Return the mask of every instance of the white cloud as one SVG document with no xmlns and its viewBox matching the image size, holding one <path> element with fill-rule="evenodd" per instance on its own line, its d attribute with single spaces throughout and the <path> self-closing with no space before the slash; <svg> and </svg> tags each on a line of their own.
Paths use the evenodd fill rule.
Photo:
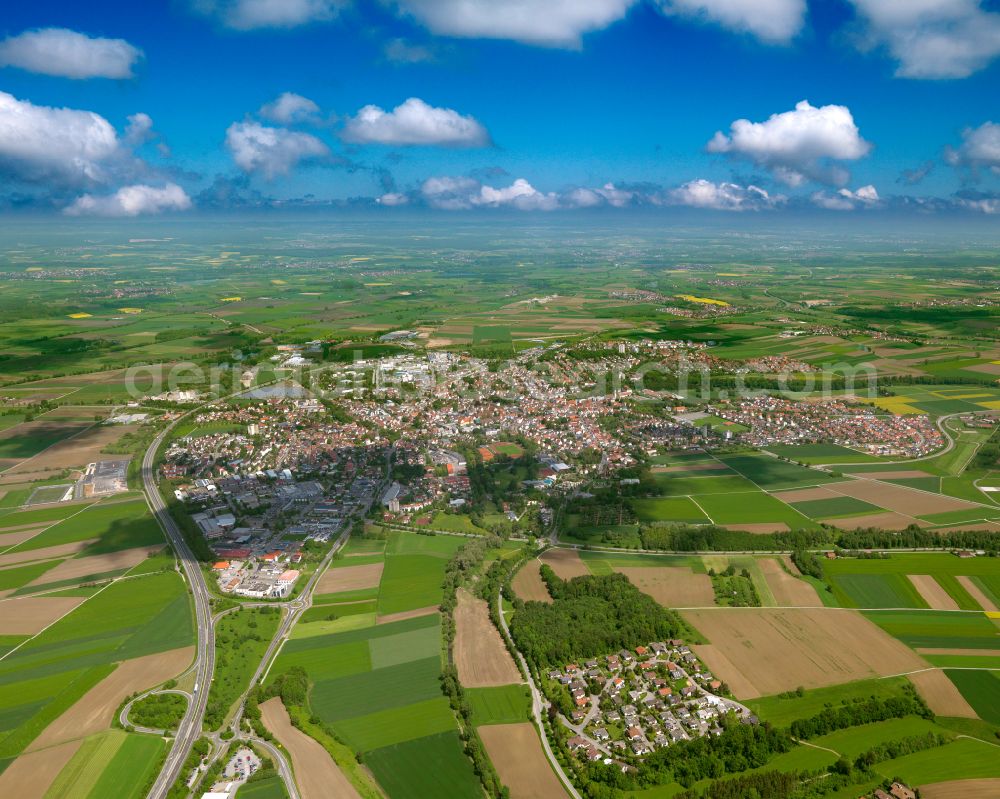
<svg viewBox="0 0 1000 799">
<path fill-rule="evenodd" d="M 315 121 L 320 111 L 319 107 L 314 101 L 298 94 L 286 91 L 274 100 L 262 106 L 259 111 L 260 116 L 277 123 L 287 125 Z"/>
<path fill-rule="evenodd" d="M 25 32 L 0 42 L 0 66 L 11 66 L 42 74 L 76 79 L 97 78 L 125 79 L 133 77 L 133 67 L 142 56 L 142 51 L 122 39 L 92 38 L 84 34 L 64 28 L 47 28 Z"/>
<path fill-rule="evenodd" d="M 145 214 L 154 214 L 166 211 L 179 211 L 188 210 L 192 204 L 189 196 L 179 185 L 169 183 L 161 188 L 140 184 L 122 187 L 111 195 L 97 196 L 86 194 L 79 197 L 64 210 L 65 214 L 73 216 L 89 215 L 119 217 L 132 217 Z"/>
<path fill-rule="evenodd" d="M 554 210 L 560 206 L 560 200 L 557 194 L 539 192 L 527 181 L 519 177 L 510 186 L 498 188 L 483 184 L 473 178 L 444 176 L 428 178 L 420 187 L 420 197 L 431 207 L 444 210 L 466 210 L 478 207 L 509 207 L 521 210 Z"/>
<path fill-rule="evenodd" d="M 124 141 L 132 146 L 138 146 L 155 137 L 156 133 L 153 130 L 153 121 L 149 115 L 141 112 L 128 116 L 128 123 L 125 132 Z"/>
<path fill-rule="evenodd" d="M 604 28 L 621 19 L 638 0 L 396 0 L 396 5 L 405 13 L 415 18 L 434 33 L 457 37 L 507 39 L 543 46 L 579 48 L 583 34 Z"/>
<path fill-rule="evenodd" d="M 945 160 L 953 166 L 970 168 L 975 171 L 983 168 L 988 169 L 1000 176 L 1000 124 L 987 122 L 976 128 L 966 129 L 963 133 L 963 143 L 957 148 L 946 148 L 945 153 Z"/>
<path fill-rule="evenodd" d="M 833 194 L 823 191 L 815 192 L 811 197 L 812 202 L 818 206 L 828 210 L 849 211 L 861 208 L 868 208 L 880 205 L 881 200 L 877 191 L 873 185 L 866 185 L 854 191 L 844 188 Z"/>
<path fill-rule="evenodd" d="M 896 74 L 901 77 L 927 79 L 963 78 L 985 67 L 1000 54 L 1000 14 L 984 10 L 980 0 L 852 0 L 863 26 L 859 44 L 867 49 L 884 45 L 899 63 Z"/>
<path fill-rule="evenodd" d="M 806 13 L 806 0 L 655 0 L 662 13 L 687 16 L 716 23 L 735 31 L 749 33 L 768 43 L 784 43 L 789 41 L 802 29 Z"/>
<path fill-rule="evenodd" d="M 638 192 L 617 188 L 611 183 L 606 183 L 603 187 L 599 188 L 580 187 L 567 192 L 563 199 L 564 203 L 570 207 L 579 208 L 587 208 L 607 205 L 619 208 L 629 206 L 639 198 Z"/>
<path fill-rule="evenodd" d="M 1000 214 L 1000 198 L 992 197 L 984 197 L 975 199 L 965 198 L 960 198 L 956 200 L 956 204 L 961 208 L 989 215 Z"/>
<path fill-rule="evenodd" d="M 356 143 L 372 143 L 392 145 L 414 145 L 460 147 L 483 147 L 491 144 L 489 133 L 473 116 L 464 116 L 451 109 L 433 107 L 416 97 L 410 98 L 390 112 L 374 105 L 365 106 L 354 116 L 347 120 L 342 135 L 345 140 Z"/>
<path fill-rule="evenodd" d="M 35 105 L 0 91 L 0 171 L 17 179 L 32 182 L 59 182 L 72 185 L 100 182 L 106 175 L 106 163 L 119 153 L 119 141 L 115 130 L 107 120 L 93 112 Z"/>
<path fill-rule="evenodd" d="M 742 118 L 733 122 L 728 136 L 718 131 L 707 146 L 708 152 L 721 153 L 749 160 L 758 166 L 769 170 L 781 181 L 791 186 L 801 185 L 808 179 L 843 185 L 849 177 L 847 170 L 828 162 L 857 160 L 867 154 L 872 147 L 860 135 L 850 110 L 846 106 L 832 105 L 813 107 L 806 101 L 800 101 L 794 110 L 772 115 L 766 122 L 756 123 Z"/>
<path fill-rule="evenodd" d="M 316 22 L 328 21 L 336 17 L 340 10 L 348 4 L 350 0 L 191 0 L 195 10 L 205 15 L 215 17 L 228 27 L 240 30 L 248 30 L 264 28 L 292 28 Z"/>
<path fill-rule="evenodd" d="M 226 145 L 238 167 L 247 173 L 260 172 L 268 179 L 287 174 L 300 162 L 323 157 L 329 154 L 329 149 L 322 141 L 312 135 L 283 128 L 268 127 L 252 121 L 233 123 L 226 131 Z"/>
<path fill-rule="evenodd" d="M 376 202 L 381 205 L 389 207 L 395 207 L 409 204 L 409 198 L 406 194 L 395 192 L 388 192 L 377 198 Z"/>
<path fill-rule="evenodd" d="M 784 202 L 786 198 L 781 195 L 773 196 L 763 189 L 753 185 L 743 186 L 729 182 L 717 183 L 703 179 L 696 179 L 666 192 L 666 203 L 705 209 L 734 211 L 757 210 L 772 208 Z"/>
<path fill-rule="evenodd" d="M 389 62 L 400 64 L 409 64 L 436 61 L 435 54 L 429 47 L 411 44 L 402 38 L 395 38 L 386 43 L 383 49 L 384 55 Z"/>
</svg>

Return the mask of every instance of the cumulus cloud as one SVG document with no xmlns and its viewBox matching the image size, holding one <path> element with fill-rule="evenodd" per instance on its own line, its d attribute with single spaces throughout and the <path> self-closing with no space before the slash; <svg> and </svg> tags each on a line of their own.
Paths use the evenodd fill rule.
<svg viewBox="0 0 1000 799">
<path fill-rule="evenodd" d="M 902 170 L 902 171 L 896 182 L 906 185 L 911 186 L 919 184 L 933 171 L 935 165 L 933 161 L 928 160 L 916 167 Z"/>
<path fill-rule="evenodd" d="M 1000 124 L 987 122 L 976 128 L 969 128 L 962 132 L 963 142 L 956 148 L 945 148 L 945 161 L 953 166 L 967 168 L 975 172 L 983 169 L 987 169 L 1000 176 Z"/>
<path fill-rule="evenodd" d="M 859 43 L 864 50 L 884 46 L 898 63 L 896 74 L 901 77 L 923 79 L 963 78 L 985 67 L 1000 54 L 1000 13 L 984 10 L 980 0 L 852 0 L 862 25 Z"/>
<path fill-rule="evenodd" d="M 375 105 L 365 106 L 346 122 L 342 135 L 346 141 L 363 144 L 414 145 L 456 147 L 485 147 L 491 144 L 490 136 L 484 126 L 471 116 L 464 116 L 451 109 L 430 106 L 422 100 L 414 97 L 409 99 L 389 112 Z"/>
<path fill-rule="evenodd" d="M 319 139 L 312 135 L 283 128 L 265 126 L 253 121 L 232 123 L 227 130 L 225 143 L 238 167 L 248 173 L 258 172 L 268 179 L 287 174 L 301 162 L 329 156 L 329 148 Z"/>
<path fill-rule="evenodd" d="M 328 21 L 336 17 L 340 10 L 349 4 L 349 0 L 193 0 L 192 5 L 195 11 L 218 19 L 223 25 L 238 30 L 249 30 L 265 28 L 292 28 L 316 22 Z"/>
<path fill-rule="evenodd" d="M 112 194 L 103 196 L 96 196 L 85 194 L 79 197 L 70 205 L 63 210 L 65 214 L 73 216 L 91 215 L 95 216 L 128 217 L 172 211 L 188 210 L 192 206 L 191 199 L 178 184 L 169 183 L 162 187 L 139 184 L 122 187 Z"/>
<path fill-rule="evenodd" d="M 954 202 L 956 206 L 962 209 L 988 215 L 993 215 L 1000 214 L 1000 196 L 995 195 L 977 194 L 973 193 L 965 194 L 961 193 L 955 197 Z"/>
<path fill-rule="evenodd" d="M 806 0 L 656 0 L 657 7 L 664 13 L 670 15 L 680 15 L 718 24 L 738 32 L 748 33 L 767 43 L 784 43 L 790 41 L 803 27 L 806 14 Z"/>
<path fill-rule="evenodd" d="M 287 125 L 315 121 L 319 114 L 320 110 L 318 105 L 310 99 L 295 93 L 286 91 L 274 100 L 262 106 L 258 113 L 266 119 L 280 124 Z"/>
<path fill-rule="evenodd" d="M 604 28 L 621 19 L 639 0 L 397 0 L 396 5 L 406 14 L 413 17 L 434 33 L 455 37 L 508 39 L 541 46 L 580 48 L 582 34 Z"/>
<path fill-rule="evenodd" d="M 761 210 L 769 209 L 783 203 L 786 198 L 781 195 L 773 196 L 763 189 L 753 185 L 742 186 L 731 182 L 716 183 L 705 179 L 696 179 L 688 182 L 666 192 L 665 203 L 704 209 L 732 211 Z"/>
<path fill-rule="evenodd" d="M 396 38 L 387 42 L 384 46 L 383 51 L 386 59 L 390 62 L 398 64 L 411 64 L 436 61 L 436 57 L 433 51 L 427 46 L 412 44 L 402 38 Z"/>
<path fill-rule="evenodd" d="M 879 206 L 881 199 L 874 185 L 866 185 L 854 191 L 844 188 L 832 194 L 824 191 L 815 192 L 810 198 L 815 205 L 828 210 L 849 211 L 861 208 L 869 208 Z"/>
<path fill-rule="evenodd" d="M 560 206 L 560 200 L 557 194 L 539 192 L 526 179 L 518 178 L 509 186 L 497 188 L 482 183 L 474 178 L 442 176 L 429 178 L 421 185 L 419 196 L 429 206 L 443 210 L 466 210 L 479 207 L 508 207 L 520 210 L 554 210 Z"/>
<path fill-rule="evenodd" d="M 843 185 L 849 178 L 849 172 L 833 162 L 857 160 L 869 152 L 872 146 L 861 137 L 850 110 L 846 106 L 834 105 L 815 107 L 801 100 L 792 111 L 775 114 L 759 124 L 742 118 L 732 123 L 729 136 L 718 131 L 707 146 L 708 151 L 748 160 L 772 173 L 776 178 L 790 186 L 797 186 L 809 180 Z"/>
<path fill-rule="evenodd" d="M 119 153 L 119 139 L 113 126 L 100 115 L 88 111 L 35 105 L 0 91 L 0 172 L 19 180 L 42 183 L 55 181 L 70 185 L 83 185 L 100 182 L 106 177 L 107 163 Z"/>
<path fill-rule="evenodd" d="M 122 39 L 94 38 L 72 30 L 61 28 L 46 28 L 26 32 L 6 38 L 0 45 L 0 66 L 11 66 L 40 74 L 77 79 L 98 78 L 126 79 L 133 77 L 133 67 L 142 56 L 142 51 Z"/>
<path fill-rule="evenodd" d="M 619 208 L 628 206 L 640 199 L 637 191 L 616 187 L 613 183 L 607 183 L 602 187 L 598 188 L 578 187 L 567 192 L 564 198 L 564 202 L 567 206 L 577 208 L 588 208 L 604 206 L 609 206 Z"/>
<path fill-rule="evenodd" d="M 379 204 L 388 207 L 395 207 L 409 204 L 410 200 L 407 194 L 396 192 L 387 192 L 379 197 L 376 201 Z"/>
</svg>

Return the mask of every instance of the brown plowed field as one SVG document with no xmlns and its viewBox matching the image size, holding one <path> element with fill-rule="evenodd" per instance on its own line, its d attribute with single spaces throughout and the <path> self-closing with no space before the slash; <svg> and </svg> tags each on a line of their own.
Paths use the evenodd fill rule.
<svg viewBox="0 0 1000 799">
<path fill-rule="evenodd" d="M 686 567 L 655 567 L 614 567 L 616 571 L 625 575 L 639 589 L 653 598 L 662 605 L 669 608 L 688 607 L 701 607 L 714 605 L 714 592 L 710 577 L 706 574 L 698 574 Z"/>
<path fill-rule="evenodd" d="M 541 561 L 552 568 L 556 575 L 565 580 L 580 576 L 591 574 L 575 549 L 549 549 L 540 556 Z"/>
<path fill-rule="evenodd" d="M 964 780 L 944 782 L 920 786 L 922 799 L 1000 799 L 1000 779 L 992 778 L 982 779 Z"/>
<path fill-rule="evenodd" d="M 908 578 L 922 598 L 927 602 L 930 608 L 937 610 L 957 610 L 958 606 L 955 600 L 949 596 L 932 575 L 908 575 Z"/>
<path fill-rule="evenodd" d="M 682 611 L 682 615 L 712 643 L 693 647 L 713 672 L 728 684 L 739 698 L 752 698 L 779 693 L 799 687 L 812 688 L 907 672 L 927 667 L 926 663 L 913 652 L 855 611 L 836 609 L 719 608 L 714 610 Z"/>
<path fill-rule="evenodd" d="M 379 616 L 377 618 L 376 624 L 383 624 L 430 615 L 439 611 L 439 605 L 435 605 Z"/>
<path fill-rule="evenodd" d="M 48 468 L 59 469 L 82 466 L 101 459 L 103 451 L 108 445 L 116 442 L 127 433 L 133 433 L 139 429 L 137 425 L 98 425 L 89 428 L 85 422 L 82 426 L 76 425 L 76 432 L 31 458 L 26 459 L 8 471 L 8 475 L 43 470 Z M 112 456 L 120 459 L 126 456 Z M 70 423 L 59 422 L 70 426 Z"/>
<path fill-rule="evenodd" d="M 879 528 L 889 530 L 902 530 L 913 524 L 923 527 L 930 526 L 926 522 L 895 512 L 886 512 L 846 518 L 837 518 L 822 520 L 823 523 L 845 530 L 854 530 L 860 528 Z"/>
<path fill-rule="evenodd" d="M 566 796 L 565 790 L 546 758 L 535 727 L 529 722 L 512 724 L 491 725 L 479 727 L 478 731 L 491 761 L 495 767 L 502 782 L 509 788 L 511 799 L 552 799 Z"/>
<path fill-rule="evenodd" d="M 20 755 L 14 761 L 0 776 L 0 796 L 22 799 L 42 799 L 52 783 L 80 747 L 82 740 L 75 740 L 39 751 Z"/>
<path fill-rule="evenodd" d="M 43 597 L 20 597 L 3 600 L 0 604 L 0 635 L 34 635 L 82 603 L 87 597 Z"/>
<path fill-rule="evenodd" d="M 458 600 L 454 615 L 456 627 L 453 652 L 460 683 L 467 687 L 490 687 L 522 682 L 522 677 L 505 645 L 499 633 L 490 620 L 488 607 L 486 602 L 474 596 L 464 589 L 459 589 Z"/>
<path fill-rule="evenodd" d="M 977 508 L 976 503 L 867 479 L 858 479 L 826 486 L 832 491 L 866 501 L 895 512 L 912 516 L 918 516 Z"/>
<path fill-rule="evenodd" d="M 996 612 L 1000 610 L 997 606 L 969 577 L 964 576 L 960 576 L 956 578 L 961 585 L 980 606 L 984 610 L 990 612 Z"/>
<path fill-rule="evenodd" d="M 757 561 L 778 606 L 803 607 L 822 607 L 822 602 L 812 585 L 789 574 L 776 560 L 769 558 L 763 558 Z"/>
<path fill-rule="evenodd" d="M 379 585 L 384 567 L 384 562 L 377 563 L 328 569 L 321 577 L 314 591 L 318 594 L 337 593 L 376 587 Z"/>
<path fill-rule="evenodd" d="M 89 539 L 84 541 L 74 542 L 29 550 L 10 552 L 0 556 L 0 567 L 8 566 L 72 556 L 83 550 L 91 543 L 98 539 Z"/>
<path fill-rule="evenodd" d="M 523 601 L 539 601 L 549 603 L 553 601 L 540 574 L 541 562 L 536 559 L 531 559 L 525 563 L 512 580 L 512 588 L 515 594 Z"/>
<path fill-rule="evenodd" d="M 297 786 L 302 799 L 328 799 L 333 796 L 339 799 L 360 799 L 359 793 L 340 770 L 327 751 L 315 740 L 292 725 L 291 720 L 280 698 L 275 696 L 260 705 L 263 723 L 274 735 L 290 756 Z"/>
<path fill-rule="evenodd" d="M 951 716 L 969 718 L 978 718 L 976 713 L 943 671 L 935 669 L 907 675 L 920 695 L 935 714 L 945 716 Z"/>
<path fill-rule="evenodd" d="M 185 647 L 124 661 L 109 675 L 92 688 L 79 700 L 49 725 L 29 747 L 29 751 L 34 751 L 67 741 L 85 737 L 109 728 L 120 705 L 129 695 L 155 686 L 178 675 L 193 661 L 195 647 Z"/>
<path fill-rule="evenodd" d="M 840 495 L 821 487 L 814 487 L 812 488 L 799 489 L 777 492 L 773 495 L 787 503 L 800 502 L 836 498 Z"/>
<path fill-rule="evenodd" d="M 163 550 L 163 543 L 151 546 L 134 548 L 111 553 L 66 560 L 28 584 L 29 586 L 47 584 L 60 581 L 80 578 L 112 571 L 131 568 L 139 564 L 151 554 Z"/>
</svg>

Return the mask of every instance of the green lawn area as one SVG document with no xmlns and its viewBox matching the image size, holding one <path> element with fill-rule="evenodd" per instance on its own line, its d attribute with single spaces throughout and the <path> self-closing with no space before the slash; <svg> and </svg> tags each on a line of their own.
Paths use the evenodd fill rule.
<svg viewBox="0 0 1000 799">
<path fill-rule="evenodd" d="M 530 692 L 525 684 L 514 684 L 505 686 L 473 688 L 465 688 L 464 693 L 472 709 L 472 722 L 473 726 L 514 723 L 530 720 L 531 705 Z"/>
<path fill-rule="evenodd" d="M 287 799 L 287 793 L 284 787 L 284 783 L 279 776 L 273 776 L 246 784 L 238 790 L 238 795 L 239 799 Z"/>
<path fill-rule="evenodd" d="M 980 671 L 951 669 L 946 671 L 947 676 L 956 686 L 964 697 L 983 720 L 1000 726 L 1000 677 L 996 671 Z"/>
<path fill-rule="evenodd" d="M 811 717 L 819 713 L 827 706 L 837 707 L 843 702 L 872 697 L 885 698 L 902 694 L 904 687 L 909 684 L 905 677 L 865 680 L 842 685 L 806 690 L 801 697 L 794 694 L 790 696 L 773 696 L 749 700 L 745 703 L 762 719 L 768 721 L 777 726 L 786 726 L 793 721 Z"/>
</svg>

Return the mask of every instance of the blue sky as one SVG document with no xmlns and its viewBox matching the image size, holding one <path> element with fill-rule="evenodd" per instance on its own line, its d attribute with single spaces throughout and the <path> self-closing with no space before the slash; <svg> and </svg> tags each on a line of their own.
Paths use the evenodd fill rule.
<svg viewBox="0 0 1000 799">
<path fill-rule="evenodd" d="M 355 0 L 191 0 L 83 3 L 41 1 L 5 7 L 0 58 L 0 207 L 42 208 L 64 213 L 117 215 L 204 210 L 220 206 L 344 203 L 466 211 L 503 207 L 527 210 L 686 205 L 721 211 L 779 211 L 790 208 L 866 213 L 890 208 L 1000 214 L 1000 60 L 1000 4 L 991 0 Z"/>
</svg>

